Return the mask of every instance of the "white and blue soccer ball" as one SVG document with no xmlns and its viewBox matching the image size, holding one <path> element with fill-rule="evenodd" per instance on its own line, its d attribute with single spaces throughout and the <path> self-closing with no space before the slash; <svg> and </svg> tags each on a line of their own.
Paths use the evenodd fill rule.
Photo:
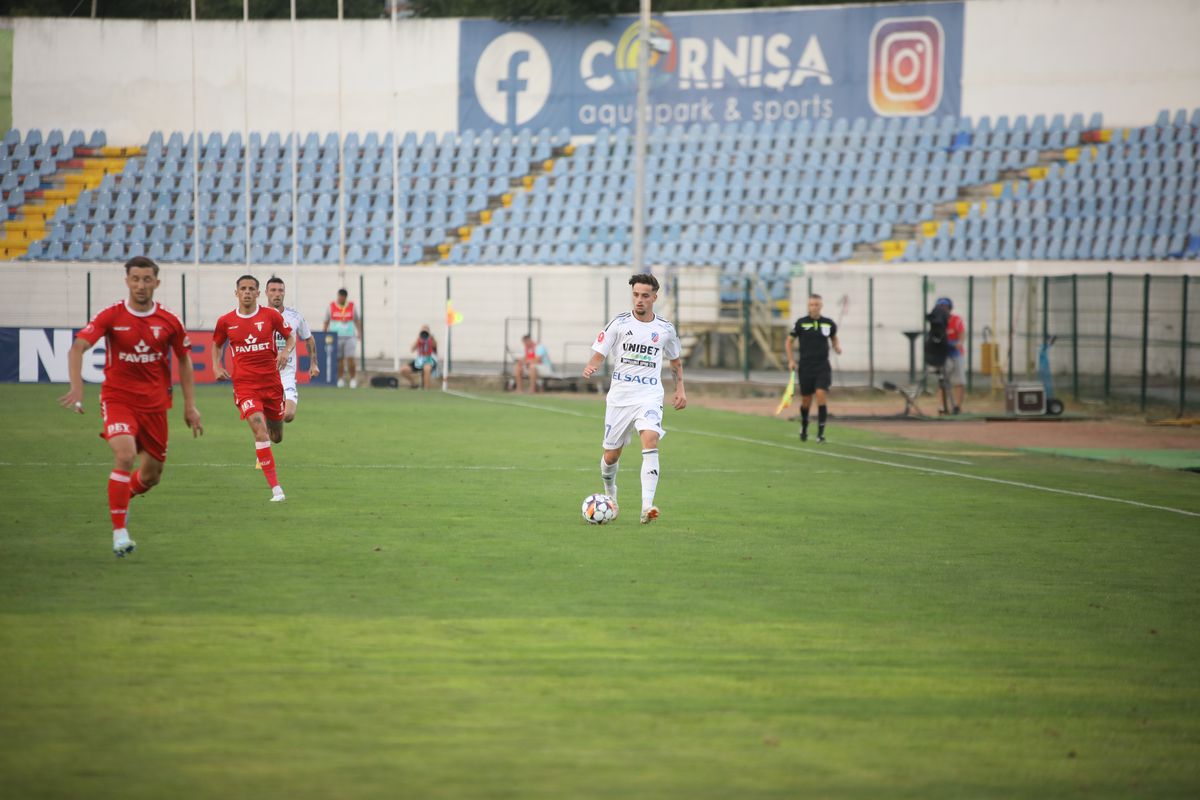
<svg viewBox="0 0 1200 800">
<path fill-rule="evenodd" d="M 582 515 L 585 521 L 591 524 L 605 524 L 615 520 L 618 514 L 618 508 L 614 499 L 607 495 L 598 493 L 587 496 L 582 503 Z"/>
</svg>

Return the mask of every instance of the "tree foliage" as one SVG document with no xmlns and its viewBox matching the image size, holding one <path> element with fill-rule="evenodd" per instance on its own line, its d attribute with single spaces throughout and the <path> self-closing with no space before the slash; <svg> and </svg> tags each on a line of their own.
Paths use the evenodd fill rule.
<svg viewBox="0 0 1200 800">
<path fill-rule="evenodd" d="M 639 12 L 639 0 L 406 0 L 399 0 L 413 15 L 423 17 L 479 17 L 509 20 L 553 19 L 586 20 Z M 96 0 L 96 16 L 101 18 L 144 19 L 186 19 L 190 18 L 191 0 Z M 0 16 L 28 16 L 85 18 L 91 16 L 93 0 L 0 0 Z M 786 6 L 831 4 L 832 0 L 655 0 L 652 5 L 655 12 L 725 9 L 745 9 Z M 198 19 L 242 19 L 243 0 L 196 0 Z M 343 17 L 355 19 L 369 19 L 387 16 L 386 0 L 343 0 Z M 291 0 L 249 0 L 250 19 L 289 19 Z M 338 0 L 295 0 L 298 19 L 337 18 Z"/>
</svg>

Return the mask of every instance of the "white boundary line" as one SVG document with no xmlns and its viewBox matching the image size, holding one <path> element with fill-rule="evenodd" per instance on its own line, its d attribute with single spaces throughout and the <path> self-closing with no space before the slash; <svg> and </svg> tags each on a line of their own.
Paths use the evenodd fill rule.
<svg viewBox="0 0 1200 800">
<path fill-rule="evenodd" d="M 839 447 L 848 447 L 893 455 L 899 455 L 916 459 L 922 459 L 955 464 L 965 466 L 974 466 L 973 462 L 956 459 L 940 456 L 936 456 L 904 450 L 892 449 L 841 442 L 840 441 L 837 443 Z"/>
<path fill-rule="evenodd" d="M 1121 504 L 1200 518 L 1200 513 L 1177 508 L 1114 497 L 1051 487 L 1024 482 L 976 475 L 933 467 L 904 464 L 834 452 L 827 449 L 808 447 L 803 448 L 793 445 L 732 435 L 672 427 L 671 432 L 685 433 L 747 444 L 752 444 L 802 453 L 932 474 L 1068 496 Z M 593 415 L 529 403 L 488 398 L 461 392 L 446 392 L 465 399 L 509 405 L 582 417 L 589 417 Z"/>
</svg>

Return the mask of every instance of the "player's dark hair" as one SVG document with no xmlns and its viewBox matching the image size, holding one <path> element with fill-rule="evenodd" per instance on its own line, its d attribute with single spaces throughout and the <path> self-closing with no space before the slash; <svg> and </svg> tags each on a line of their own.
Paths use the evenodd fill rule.
<svg viewBox="0 0 1200 800">
<path fill-rule="evenodd" d="M 282 278 L 273 275 L 266 283 L 268 287 L 273 284 L 277 283 L 282 285 L 286 284 Z"/>
<path fill-rule="evenodd" d="M 159 267 L 157 263 L 148 257 L 142 256 L 135 256 L 127 261 L 124 266 L 127 276 L 132 268 L 151 268 L 156 278 L 159 273 Z"/>
<path fill-rule="evenodd" d="M 247 274 L 239 277 L 235 283 L 235 288 L 240 285 L 243 280 L 250 280 L 254 281 L 256 289 L 260 286 L 258 279 L 252 275 Z"/>
<path fill-rule="evenodd" d="M 348 292 L 347 290 L 343 288 L 344 289 L 339 289 L 337 293 L 340 296 L 348 296 Z"/>
<path fill-rule="evenodd" d="M 814 293 L 809 295 L 809 299 L 823 300 L 822 296 Z"/>
<path fill-rule="evenodd" d="M 657 279 L 652 275 L 648 273 L 640 273 L 632 276 L 629 280 L 629 285 L 632 286 L 639 284 L 650 285 L 656 293 L 659 289 L 660 285 Z"/>
</svg>

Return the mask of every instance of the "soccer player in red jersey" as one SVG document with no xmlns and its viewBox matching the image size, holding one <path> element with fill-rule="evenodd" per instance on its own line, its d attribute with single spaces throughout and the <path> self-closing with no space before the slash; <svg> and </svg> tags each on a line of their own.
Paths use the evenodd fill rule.
<svg viewBox="0 0 1200 800">
<path fill-rule="evenodd" d="M 195 402 L 193 373 L 188 336 L 180 319 L 152 298 L 159 283 L 157 263 L 140 255 L 124 264 L 129 297 L 99 312 L 77 335 L 68 356 L 70 390 L 58 400 L 63 407 L 84 414 L 82 368 L 83 354 L 102 337 L 106 340 L 105 378 L 100 395 L 103 429 L 100 435 L 108 442 L 115 459 L 108 483 L 109 506 L 113 529 L 113 551 L 118 558 L 134 552 L 135 542 L 130 539 L 126 522 L 130 497 L 143 494 L 160 482 L 168 445 L 167 411 L 172 405 L 170 356 L 173 351 L 179 362 L 180 383 L 184 398 L 184 419 L 196 438 L 204 432 Z M 134 472 L 134 463 L 141 452 L 140 466 Z"/>
<path fill-rule="evenodd" d="M 287 363 L 296 345 L 296 337 L 280 313 L 273 308 L 258 306 L 259 282 L 254 276 L 244 275 L 237 279 L 235 294 L 239 307 L 218 319 L 213 334 L 212 363 L 215 379 L 220 380 L 232 377 L 235 402 L 243 419 L 247 421 L 254 435 L 258 462 L 272 490 L 272 502 L 285 501 L 285 495 L 279 483 L 270 443 L 282 441 L 285 403 L 280 371 Z M 224 368 L 223 357 L 227 342 L 232 353 L 232 375 Z M 275 341 L 276 332 L 287 342 L 281 351 Z"/>
</svg>

